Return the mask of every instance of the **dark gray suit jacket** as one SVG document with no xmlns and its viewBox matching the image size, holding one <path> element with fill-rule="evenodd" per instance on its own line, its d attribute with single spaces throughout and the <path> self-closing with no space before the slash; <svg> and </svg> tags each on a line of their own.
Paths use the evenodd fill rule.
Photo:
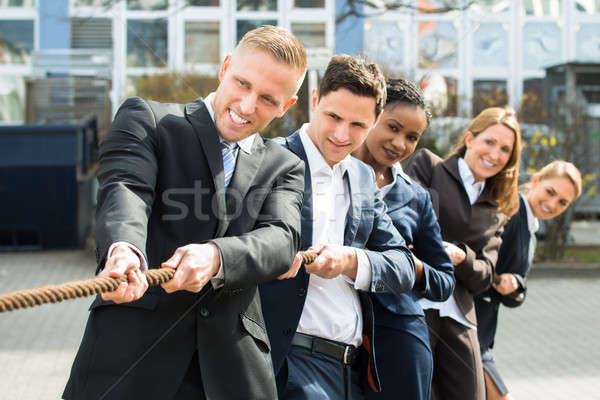
<svg viewBox="0 0 600 400">
<path fill-rule="evenodd" d="M 96 235 L 99 268 L 103 267 L 109 246 L 116 241 L 126 241 L 143 250 L 151 267 L 157 267 L 172 255 L 177 247 L 191 243 L 214 242 L 221 250 L 225 286 L 215 291 L 210 283 L 198 294 L 182 291 L 167 295 L 161 287 L 151 287 L 139 301 L 118 305 L 97 298 L 92 305 L 87 327 L 64 394 L 64 398 L 91 399 L 106 395 L 105 399 L 148 398 L 172 399 L 183 378 L 193 354 L 197 349 L 205 394 L 209 399 L 275 399 L 276 393 L 269 343 L 261 311 L 257 285 L 273 279 L 287 270 L 300 245 L 300 215 L 304 186 L 304 166 L 302 161 L 276 143 L 256 138 L 250 155 L 239 149 L 235 172 L 225 194 L 224 188 L 223 165 L 217 131 L 201 98 L 187 105 L 155 103 L 132 97 L 122 105 L 101 147 Z"/>
</svg>

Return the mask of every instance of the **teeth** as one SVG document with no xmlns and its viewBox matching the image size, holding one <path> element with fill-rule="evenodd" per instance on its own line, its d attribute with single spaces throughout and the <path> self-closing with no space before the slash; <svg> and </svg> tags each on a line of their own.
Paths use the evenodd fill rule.
<svg viewBox="0 0 600 400">
<path fill-rule="evenodd" d="M 551 211 L 543 205 L 541 205 L 541 209 L 546 213 L 551 213 Z"/>
<path fill-rule="evenodd" d="M 229 113 L 233 121 L 238 124 L 246 124 L 250 122 L 240 117 L 235 113 L 231 110 L 229 110 Z"/>
<path fill-rule="evenodd" d="M 387 149 L 384 149 L 385 151 L 393 157 L 398 157 L 401 156 L 397 153 L 391 151 Z"/>
<path fill-rule="evenodd" d="M 482 159 L 482 161 L 486 166 L 490 167 L 494 167 L 496 165 L 493 163 L 491 163 L 484 159 Z"/>
</svg>

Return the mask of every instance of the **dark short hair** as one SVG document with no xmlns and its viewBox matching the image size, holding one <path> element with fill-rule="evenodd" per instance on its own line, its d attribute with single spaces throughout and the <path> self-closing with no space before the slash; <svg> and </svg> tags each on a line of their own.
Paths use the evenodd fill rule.
<svg viewBox="0 0 600 400">
<path fill-rule="evenodd" d="M 426 103 L 422 90 L 412 81 L 404 79 L 389 79 L 387 82 L 387 96 L 386 107 L 401 104 L 406 104 L 411 105 L 423 110 L 425 113 L 428 127 L 432 116 L 430 110 Z"/>
<path fill-rule="evenodd" d="M 354 57 L 344 54 L 333 56 L 328 65 L 319 87 L 319 99 L 329 93 L 341 89 L 345 89 L 356 95 L 370 97 L 376 99 L 376 104 L 374 112 L 377 118 L 385 106 L 386 96 L 386 90 L 385 79 L 377 64 L 368 62 L 363 58 Z"/>
</svg>

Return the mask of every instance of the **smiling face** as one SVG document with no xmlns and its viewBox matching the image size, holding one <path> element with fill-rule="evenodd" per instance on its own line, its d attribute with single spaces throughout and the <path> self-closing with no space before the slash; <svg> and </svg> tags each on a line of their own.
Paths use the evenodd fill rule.
<svg viewBox="0 0 600 400">
<path fill-rule="evenodd" d="M 476 136 L 470 132 L 465 133 L 465 140 L 466 150 L 464 158 L 470 169 L 476 181 L 481 181 L 494 176 L 503 170 L 510 158 L 512 153 L 515 140 L 515 133 L 509 128 L 501 124 L 495 124 L 482 131 Z"/>
<path fill-rule="evenodd" d="M 531 182 L 531 189 L 526 198 L 535 217 L 541 219 L 547 219 L 555 217 L 565 211 L 576 197 L 576 193 L 574 185 L 568 178 L 559 176 L 549 177 L 540 180 L 536 175 Z"/>
<path fill-rule="evenodd" d="M 337 89 L 318 99 L 318 90 L 313 90 L 311 97 L 311 106 L 313 113 L 307 132 L 327 163 L 332 166 L 344 159 L 347 155 L 359 147 L 363 142 L 376 122 L 375 111 L 376 99 L 372 97 L 356 95 L 346 89 Z"/>
<path fill-rule="evenodd" d="M 285 112 L 296 100 L 295 93 L 302 73 L 292 66 L 279 62 L 266 52 L 254 49 L 239 49 L 232 55 L 227 56 L 222 65 L 219 74 L 220 83 L 213 102 L 216 126 L 223 138 L 231 142 L 238 141 L 264 129 L 274 117 L 281 117 Z"/>
<path fill-rule="evenodd" d="M 414 105 L 403 103 L 399 103 L 386 106 L 377 124 L 367 138 L 365 142 L 366 146 L 374 162 L 382 166 L 390 167 L 396 163 L 402 161 L 413 153 L 421 136 L 427 128 L 427 118 L 424 110 Z"/>
</svg>

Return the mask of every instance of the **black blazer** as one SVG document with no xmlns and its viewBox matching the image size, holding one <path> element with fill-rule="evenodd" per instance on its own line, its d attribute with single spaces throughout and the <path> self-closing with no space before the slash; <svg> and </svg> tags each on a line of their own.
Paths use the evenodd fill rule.
<svg viewBox="0 0 600 400">
<path fill-rule="evenodd" d="M 490 187 L 486 185 L 482 193 L 473 205 L 471 205 L 460 176 L 458 168 L 458 156 L 452 156 L 444 161 L 427 149 L 421 149 L 413 154 L 407 164 L 405 171 L 425 187 L 430 193 L 433 205 L 437 215 L 443 240 L 456 244 L 466 252 L 466 259 L 454 269 L 456 280 L 454 295 L 459 308 L 467 320 L 473 324 L 477 324 L 472 295 L 484 292 L 491 286 L 494 270 L 501 242 L 501 237 L 506 219 L 506 215 L 498 211 L 498 206 L 492 195 Z"/>
<path fill-rule="evenodd" d="M 126 241 L 143 250 L 151 267 L 157 267 L 182 245 L 212 241 L 219 247 L 223 259 L 224 286 L 216 291 L 209 282 L 200 294 L 184 291 L 168 294 L 159 286 L 150 288 L 139 301 L 119 305 L 97 298 L 92 305 L 87 327 L 64 394 L 67 399 L 92 399 L 108 392 L 106 399 L 171 398 L 180 385 L 193 355 L 197 350 L 206 398 L 214 399 L 275 399 L 276 392 L 268 338 L 261 311 L 257 284 L 273 279 L 287 270 L 300 245 L 300 214 L 304 185 L 304 166 L 301 160 L 272 141 L 256 138 L 250 155 L 240 149 L 234 174 L 226 193 L 224 189 L 223 165 L 218 134 L 203 101 L 199 99 L 186 105 L 155 103 L 132 97 L 122 105 L 101 146 L 96 237 L 99 268 L 103 267 L 108 248 L 115 241 Z"/>
<path fill-rule="evenodd" d="M 513 308 L 519 306 L 524 302 L 526 294 L 526 277 L 531 266 L 528 259 L 531 234 L 529 228 L 526 207 L 524 203 L 526 200 L 520 195 L 520 205 L 518 213 L 511 217 L 505 228 L 502 238 L 502 243 L 499 253 L 496 269 L 496 274 L 513 273 L 519 284 L 516 293 L 504 296 L 499 293 L 492 287 L 482 294 L 475 296 L 475 304 L 478 323 L 478 333 L 481 349 L 492 348 L 497 328 L 498 313 L 500 304 Z"/>
<path fill-rule="evenodd" d="M 413 260 L 403 238 L 395 228 L 387 213 L 387 209 L 375 182 L 375 176 L 371 167 L 352 157 L 346 175 L 350 193 L 350 207 L 346 222 L 344 237 L 344 245 L 364 249 L 371 266 L 371 293 L 401 293 L 410 291 L 414 285 L 415 269 Z M 273 348 L 272 355 L 275 372 L 278 373 L 290 349 L 292 339 L 301 317 L 309 284 L 309 275 L 301 267 L 296 277 L 292 279 L 278 280 L 260 285 L 260 291 L 263 310 Z M 381 390 L 376 370 L 375 356 L 373 304 L 368 292 L 358 291 L 363 318 L 363 339 L 362 376 L 363 389 Z M 301 248 L 305 249 L 312 245 L 312 224 L 313 216 L 311 176 L 307 159 L 298 131 L 284 140 L 282 144 L 305 161 L 306 168 L 305 187 L 305 198 L 302 210 L 302 239 Z"/>
</svg>

